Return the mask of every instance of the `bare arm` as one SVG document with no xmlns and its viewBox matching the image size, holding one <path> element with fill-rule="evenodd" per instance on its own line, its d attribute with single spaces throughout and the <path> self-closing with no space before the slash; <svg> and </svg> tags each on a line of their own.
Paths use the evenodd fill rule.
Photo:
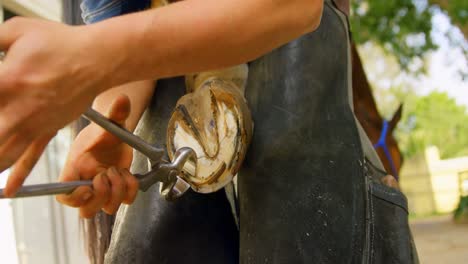
<svg viewBox="0 0 468 264">
<path fill-rule="evenodd" d="M 113 57 L 115 63 L 111 64 L 109 71 L 116 72 L 119 78 L 112 81 L 118 83 L 144 79 L 167 77 L 239 64 L 254 59 L 291 40 L 303 34 L 313 30 L 318 26 L 322 10 L 323 0 L 295 0 L 285 1 L 263 0 L 187 0 L 161 8 L 114 18 L 91 26 L 89 31 L 96 36 L 100 44 L 97 48 L 106 51 L 101 55 Z"/>
<path fill-rule="evenodd" d="M 115 63 L 112 76 L 120 76 L 112 82 L 122 82 L 179 75 L 229 66 L 251 60 L 290 40 L 316 28 L 320 20 L 322 0 L 295 1 L 247 0 L 186 0 L 165 7 L 125 16 L 117 17 L 89 27 L 96 41 L 100 44 L 97 48 L 102 48 Z M 140 82 L 135 86 L 120 86 L 99 96 L 94 103 L 94 107 L 98 109 L 108 105 L 114 97 L 120 93 L 128 94 L 132 102 L 132 112 L 129 121 L 133 130 L 147 102 L 142 102 L 151 95 L 147 88 L 140 88 L 144 82 Z"/>
</svg>

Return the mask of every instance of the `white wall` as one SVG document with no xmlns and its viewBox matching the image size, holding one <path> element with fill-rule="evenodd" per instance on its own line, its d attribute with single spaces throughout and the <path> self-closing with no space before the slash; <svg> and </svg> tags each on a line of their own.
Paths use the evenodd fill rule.
<svg viewBox="0 0 468 264">
<path fill-rule="evenodd" d="M 14 221 L 16 243 L 17 247 L 19 262 L 22 264 L 82 264 L 87 262 L 83 248 L 83 243 L 80 238 L 78 220 L 78 213 L 76 209 L 63 206 L 55 201 L 55 197 L 51 196 L 44 196 L 42 197 L 16 199 L 12 200 L 12 205 Z M 66 157 L 69 147 L 71 137 L 69 129 L 64 129 L 50 142 L 48 147 L 29 177 L 27 179 L 25 184 L 35 184 L 51 182 L 56 182 Z"/>
<path fill-rule="evenodd" d="M 83 264 L 88 262 L 85 253 L 78 223 L 78 211 L 74 208 L 70 208 L 57 203 L 53 196 L 38 197 L 6 200 L 0 199 L 0 264 Z M 53 139 L 30 175 L 27 179 L 25 184 L 37 184 L 57 181 L 58 175 L 64 163 L 69 146 L 71 137 L 69 128 L 59 131 L 58 136 Z M 0 175 L 0 187 L 4 187 L 8 174 L 7 172 Z"/>
<path fill-rule="evenodd" d="M 426 149 L 426 158 L 430 173 L 433 188 L 437 211 L 446 213 L 451 212 L 458 206 L 461 188 L 460 175 L 462 173 L 468 171 L 468 157 L 461 157 L 449 159 L 440 159 L 439 149 L 433 146 Z"/>
<path fill-rule="evenodd" d="M 2 0 L 3 6 L 11 10 L 15 13 L 22 16 L 35 17 L 40 17 L 45 18 L 56 21 L 61 21 L 61 0 Z"/>
<path fill-rule="evenodd" d="M 407 195 L 411 213 L 422 215 L 436 213 L 450 213 L 458 206 L 460 195 L 468 195 L 468 156 L 449 159 L 440 159 L 439 150 L 435 147 L 427 147 L 424 153 L 405 161 L 401 171 L 400 185 L 403 191 Z"/>
<path fill-rule="evenodd" d="M 0 256 L 2 256 L 2 263 L 14 264 L 18 263 L 17 253 L 15 245 L 16 245 L 14 230 L 13 217 L 11 204 L 10 200 L 0 200 Z M 0 174 L 0 187 L 3 188 L 6 182 L 7 178 L 8 170 L 4 173 Z"/>
</svg>

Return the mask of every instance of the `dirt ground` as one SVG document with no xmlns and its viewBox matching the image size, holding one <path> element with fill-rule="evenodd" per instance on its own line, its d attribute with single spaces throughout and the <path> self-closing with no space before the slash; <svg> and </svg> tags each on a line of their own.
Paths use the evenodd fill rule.
<svg viewBox="0 0 468 264">
<path fill-rule="evenodd" d="M 412 230 L 418 252 L 420 263 L 425 264 L 449 264 L 468 263 L 468 224 L 455 224 L 452 220 L 452 216 L 440 216 L 424 219 L 410 221 L 410 225 Z"/>
</svg>

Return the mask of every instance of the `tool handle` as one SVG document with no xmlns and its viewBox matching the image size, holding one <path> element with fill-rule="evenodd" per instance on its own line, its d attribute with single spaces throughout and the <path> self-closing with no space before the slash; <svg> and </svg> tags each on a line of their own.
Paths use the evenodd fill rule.
<svg viewBox="0 0 468 264">
<path fill-rule="evenodd" d="M 87 119 L 95 123 L 106 130 L 114 135 L 130 146 L 146 156 L 152 161 L 160 161 L 166 151 L 162 148 L 158 148 L 149 144 L 143 140 L 127 130 L 116 124 L 99 113 L 91 108 L 90 108 L 82 115 Z"/>
<path fill-rule="evenodd" d="M 93 180 L 83 180 L 81 181 L 60 182 L 52 183 L 41 184 L 31 185 L 27 185 L 20 188 L 13 198 L 29 197 L 50 195 L 65 194 L 69 194 L 79 187 L 84 186 L 88 186 L 93 187 Z M 136 174 L 134 175 L 137 179 L 140 182 L 153 172 L 152 171 L 146 174 Z M 4 189 L 0 189 L 0 199 L 9 198 L 4 196 Z"/>
<path fill-rule="evenodd" d="M 77 181 L 69 182 L 51 183 L 45 184 L 29 185 L 21 187 L 13 198 L 28 197 L 48 195 L 64 194 L 68 194 L 74 191 L 77 187 L 84 186 L 91 186 L 94 184 L 90 179 L 86 181 Z M 5 198 L 3 189 L 0 189 L 0 199 Z"/>
</svg>

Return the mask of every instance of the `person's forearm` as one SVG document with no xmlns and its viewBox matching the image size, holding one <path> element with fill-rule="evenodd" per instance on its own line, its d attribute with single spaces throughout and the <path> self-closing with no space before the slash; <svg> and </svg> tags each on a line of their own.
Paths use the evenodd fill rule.
<svg viewBox="0 0 468 264">
<path fill-rule="evenodd" d="M 295 0 L 283 1 L 261 0 L 187 0 L 164 7 L 110 19 L 90 26 L 89 31 L 94 40 L 98 39 L 96 47 L 104 60 L 111 60 L 112 64 L 106 70 L 114 73 L 114 85 L 136 80 L 173 76 L 230 66 L 252 60 L 305 33 L 313 30 L 319 25 L 324 0 Z"/>
<path fill-rule="evenodd" d="M 136 127 L 138 123 L 140 118 L 150 101 L 153 94 L 154 88 L 154 81 L 150 80 L 144 80 L 146 81 L 133 82 L 122 85 L 108 90 L 99 95 L 93 102 L 93 108 L 99 112 L 105 114 L 108 110 L 111 104 L 118 95 L 124 94 L 128 96 L 130 100 L 131 104 L 131 110 L 130 115 L 127 120 L 125 125 L 128 130 L 133 131 Z"/>
</svg>

